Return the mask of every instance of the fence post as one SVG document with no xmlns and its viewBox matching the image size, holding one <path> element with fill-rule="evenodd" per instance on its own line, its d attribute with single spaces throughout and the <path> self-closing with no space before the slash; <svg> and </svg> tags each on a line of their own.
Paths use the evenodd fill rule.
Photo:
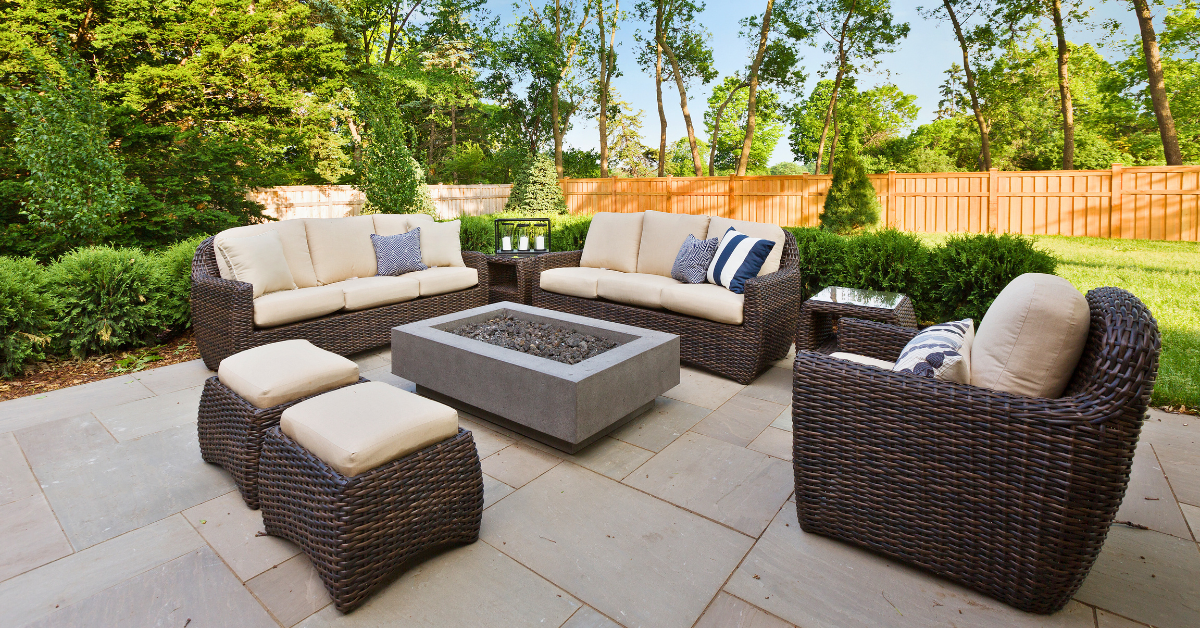
<svg viewBox="0 0 1200 628">
<path fill-rule="evenodd" d="M 999 215 L 998 198 L 998 182 L 999 178 L 997 168 L 990 168 L 988 180 L 989 191 L 988 202 L 988 217 L 989 227 L 988 231 L 999 233 L 1003 233 L 1007 231 L 1007 224 L 1001 224 Z"/>
<path fill-rule="evenodd" d="M 1113 232 L 1117 233 L 1116 237 L 1122 237 L 1120 226 L 1114 230 L 1113 225 L 1114 220 L 1120 221 L 1116 224 L 1121 225 L 1123 221 L 1123 163 L 1113 163 L 1111 167 L 1111 178 L 1110 189 L 1111 195 L 1108 220 L 1104 220 L 1103 213 L 1100 228 L 1101 237 L 1110 238 L 1114 237 Z"/>
<path fill-rule="evenodd" d="M 674 193 L 674 175 L 668 175 L 666 182 L 666 196 L 667 204 L 666 202 L 667 212 L 672 214 L 676 213 L 675 201 L 673 191 Z"/>
<path fill-rule="evenodd" d="M 885 209 L 885 226 L 895 228 L 895 214 L 896 212 L 894 191 L 896 170 L 889 170 L 887 174 L 887 192 L 886 201 L 887 205 Z"/>
<path fill-rule="evenodd" d="M 609 211 L 614 212 L 618 211 L 616 207 L 616 190 L 617 186 L 618 178 L 617 176 L 612 176 L 610 186 L 610 202 Z"/>
<path fill-rule="evenodd" d="M 738 219 L 735 203 L 735 187 L 734 182 L 736 178 L 736 174 L 730 174 L 728 182 L 728 192 L 727 209 L 729 218 L 737 220 Z"/>
</svg>

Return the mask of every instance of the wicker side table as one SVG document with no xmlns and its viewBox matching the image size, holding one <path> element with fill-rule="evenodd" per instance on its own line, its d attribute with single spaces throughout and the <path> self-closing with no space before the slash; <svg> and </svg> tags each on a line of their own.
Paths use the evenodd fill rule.
<svg viewBox="0 0 1200 628">
<path fill-rule="evenodd" d="M 536 264 L 536 256 L 518 257 L 499 255 L 486 255 L 485 260 L 488 265 L 489 277 L 489 303 L 507 301 L 530 305 L 532 300 L 532 283 L 529 279 L 532 271 Z"/>
<path fill-rule="evenodd" d="M 832 286 L 823 289 L 802 304 L 795 338 L 796 351 L 817 351 L 831 354 L 837 347 L 834 326 L 837 320 L 843 316 L 887 323 L 916 329 L 917 323 L 912 302 L 907 296 L 899 293 L 883 292 Z"/>
</svg>

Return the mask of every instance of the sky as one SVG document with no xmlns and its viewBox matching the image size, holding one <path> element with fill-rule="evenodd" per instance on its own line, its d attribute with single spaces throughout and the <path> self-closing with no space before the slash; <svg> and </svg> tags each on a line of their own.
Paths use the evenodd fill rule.
<svg viewBox="0 0 1200 628">
<path fill-rule="evenodd" d="M 934 118 L 945 70 L 954 62 L 961 63 L 961 53 L 949 22 L 925 20 L 918 14 L 917 6 L 941 4 L 934 0 L 915 2 L 892 0 L 896 21 L 909 23 L 912 31 L 894 52 L 883 56 L 876 72 L 859 78 L 860 89 L 866 89 L 890 81 L 907 93 L 916 95 L 920 110 L 916 124 L 927 123 Z M 698 136 L 704 137 L 703 117 L 712 88 L 725 77 L 748 66 L 752 52 L 749 43 L 739 35 L 739 19 L 762 12 L 766 0 L 740 2 L 709 0 L 699 20 L 711 34 L 715 64 L 722 76 L 708 85 L 695 84 L 688 90 L 689 106 Z M 653 74 L 648 74 L 637 66 L 633 53 L 635 30 L 654 26 L 639 24 L 628 13 L 618 32 L 618 65 L 625 74 L 613 80 L 613 88 L 636 110 L 644 110 L 642 135 L 647 145 L 657 145 L 658 123 Z M 1104 41 L 1105 35 L 1099 31 L 1090 31 L 1077 24 L 1068 24 L 1068 40 L 1078 44 L 1091 42 L 1105 58 L 1113 60 L 1124 55 L 1113 43 L 1138 36 L 1137 20 L 1126 0 L 1099 0 L 1094 2 L 1090 22 L 1097 23 L 1114 18 L 1122 25 L 1122 32 Z M 672 142 L 687 135 L 674 83 L 664 83 L 664 101 L 668 122 L 668 141 Z M 583 149 L 598 149 L 598 132 L 595 120 L 577 120 L 566 136 L 567 145 Z M 803 63 L 809 76 L 808 83 L 798 93 L 807 94 L 819 76 L 818 72 L 828 56 L 816 47 L 808 49 Z M 487 8 L 505 24 L 513 23 L 513 0 L 488 0 Z M 771 164 L 793 160 L 786 136 L 776 145 Z M 1155 9 L 1156 25 L 1160 27 L 1165 8 Z M 623 9 L 630 10 L 635 0 L 621 2 Z"/>
</svg>

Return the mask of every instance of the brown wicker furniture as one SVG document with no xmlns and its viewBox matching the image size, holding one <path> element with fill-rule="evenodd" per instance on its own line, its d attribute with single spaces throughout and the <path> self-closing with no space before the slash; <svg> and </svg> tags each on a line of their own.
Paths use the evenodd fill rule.
<svg viewBox="0 0 1200 628">
<path fill-rule="evenodd" d="M 532 296 L 532 280 L 536 266 L 536 257 L 516 257 L 500 255 L 485 255 L 488 267 L 489 285 L 490 289 L 488 303 L 511 302 L 530 305 Z"/>
<path fill-rule="evenodd" d="M 545 291 L 540 288 L 540 273 L 553 268 L 579 266 L 583 251 L 551 253 L 536 258 L 538 263 L 532 286 L 533 306 L 680 335 L 680 361 L 705 369 L 746 385 L 788 353 L 794 332 L 800 303 L 801 284 L 797 246 L 793 235 L 786 231 L 779 271 L 747 280 L 744 292 L 744 323 L 737 325 L 717 322 L 664 310 L 639 307 L 607 300 L 582 298 Z"/>
<path fill-rule="evenodd" d="M 449 545 L 471 543 L 478 539 L 484 499 L 481 466 L 471 432 L 460 429 L 458 435 L 353 477 L 344 476 L 275 427 L 266 432 L 260 469 L 260 477 L 263 518 L 267 533 L 296 542 L 309 558 L 339 611 L 351 612 L 413 558 L 429 550 Z"/>
<path fill-rule="evenodd" d="M 267 328 L 255 327 L 252 284 L 221 279 L 211 237 L 200 243 L 193 260 L 191 297 L 192 319 L 197 345 L 206 366 L 214 371 L 225 357 L 249 348 L 288 339 L 307 339 L 317 346 L 344 356 L 389 344 L 391 327 L 486 304 L 488 299 L 488 267 L 482 253 L 462 251 L 462 258 L 468 267 L 478 270 L 478 284 L 471 288 L 358 311 L 340 311 L 313 319 Z"/>
<path fill-rule="evenodd" d="M 847 541 L 925 568 L 1029 612 L 1050 613 L 1062 608 L 1084 580 L 1100 550 L 1128 484 L 1134 452 L 1157 371 L 1160 341 L 1156 320 L 1135 296 L 1117 288 L 1098 288 L 1087 293 L 1091 322 L 1085 349 L 1063 397 L 1051 399 L 1027 397 L 879 369 L 810 352 L 798 352 L 794 367 L 793 392 L 794 466 L 798 517 L 803 530 Z M 843 317 L 839 331 L 839 350 L 892 361 L 917 330 Z"/>
<path fill-rule="evenodd" d="M 899 293 L 881 292 L 840 287 L 827 287 L 811 297 L 802 304 L 795 336 L 796 351 L 819 351 L 823 353 L 831 353 L 837 345 L 834 327 L 838 319 L 843 317 L 877 321 L 909 328 L 916 328 L 917 324 L 912 302 L 907 296 Z"/>
</svg>

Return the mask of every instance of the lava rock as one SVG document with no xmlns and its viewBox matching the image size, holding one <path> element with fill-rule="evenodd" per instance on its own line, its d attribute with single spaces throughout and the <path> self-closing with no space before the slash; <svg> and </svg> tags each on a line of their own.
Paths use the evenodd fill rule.
<svg viewBox="0 0 1200 628">
<path fill-rule="evenodd" d="M 511 317 L 498 317 L 479 323 L 466 325 L 453 329 L 451 333 L 509 349 L 569 364 L 575 364 L 618 347 L 620 343 L 551 324 L 528 321 Z"/>
</svg>

